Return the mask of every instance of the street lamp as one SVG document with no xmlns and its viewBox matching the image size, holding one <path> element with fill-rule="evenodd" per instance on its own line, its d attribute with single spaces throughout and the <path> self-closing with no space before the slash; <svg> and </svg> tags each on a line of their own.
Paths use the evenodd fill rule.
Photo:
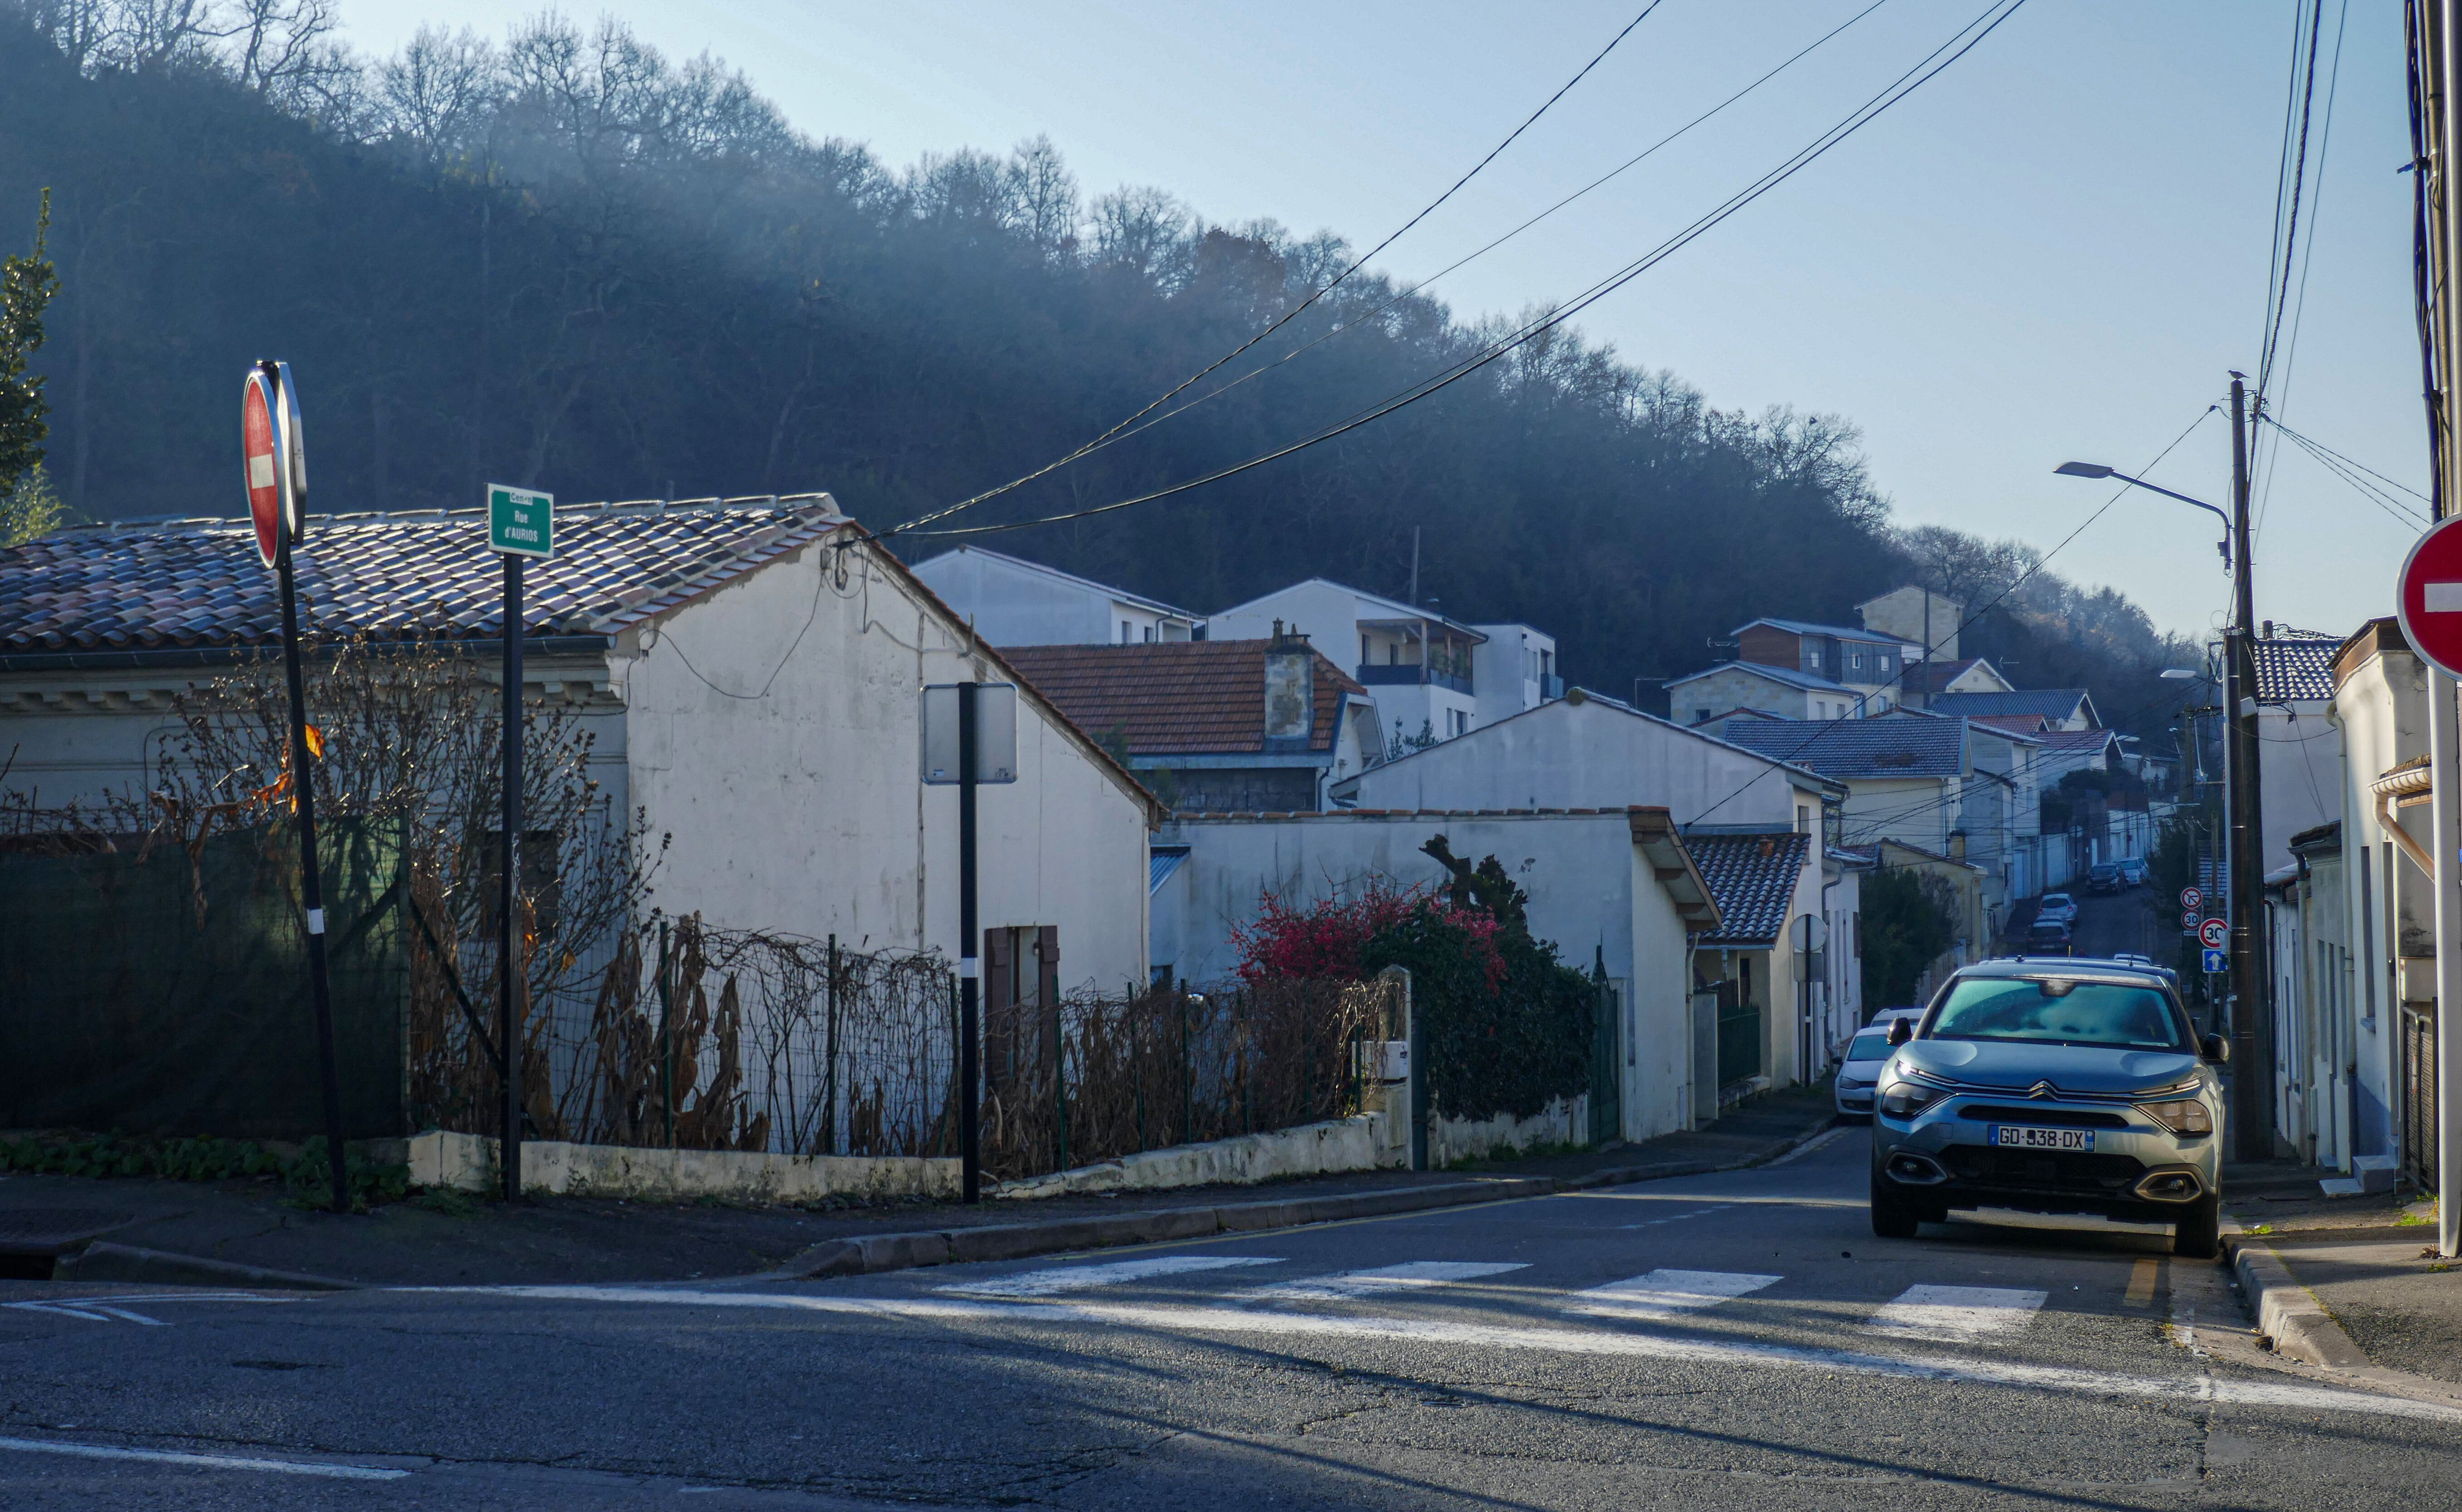
<svg viewBox="0 0 2462 1512">
<path fill-rule="evenodd" d="M 2092 480 L 2113 479 L 2158 493 L 2214 513 L 2223 522 L 2225 537 L 2218 547 L 2227 569 L 2233 564 L 2231 517 L 2220 508 L 2191 497 L 2118 471 L 2106 464 L 2071 461 L 2055 467 L 2055 474 Z"/>
</svg>

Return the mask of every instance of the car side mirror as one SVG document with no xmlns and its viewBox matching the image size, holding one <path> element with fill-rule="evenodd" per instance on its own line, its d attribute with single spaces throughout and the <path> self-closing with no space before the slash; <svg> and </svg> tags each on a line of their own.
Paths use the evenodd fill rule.
<svg viewBox="0 0 2462 1512">
<path fill-rule="evenodd" d="M 1893 1048 L 1902 1046 L 1910 1042 L 1913 1036 L 1913 1020 L 1902 1017 L 1892 1021 L 1887 1033 L 1887 1042 Z"/>
<path fill-rule="evenodd" d="M 2221 1035 L 2207 1035 L 2203 1039 L 2200 1046 L 2202 1058 L 2208 1063 L 2219 1065 L 2228 1063 L 2230 1056 L 2230 1043 Z"/>
</svg>

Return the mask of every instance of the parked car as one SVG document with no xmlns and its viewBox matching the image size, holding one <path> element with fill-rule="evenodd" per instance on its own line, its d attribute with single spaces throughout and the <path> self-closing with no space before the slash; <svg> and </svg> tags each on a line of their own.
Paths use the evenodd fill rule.
<svg viewBox="0 0 2462 1512">
<path fill-rule="evenodd" d="M 2090 868 L 2086 880 L 2086 889 L 2090 894 L 2103 895 L 2117 894 L 2126 890 L 2127 886 L 2119 864 L 2115 862 L 2097 863 Z"/>
<path fill-rule="evenodd" d="M 2070 894 L 2063 892 L 2043 894 L 2036 918 L 2038 921 L 2054 921 L 2072 925 L 2079 917 L 2080 907 Z"/>
<path fill-rule="evenodd" d="M 1877 1023 L 1858 1031 L 1849 1041 L 1837 1072 L 1834 1094 L 1836 1110 L 1843 1118 L 1868 1122 L 1874 1109 L 1875 1088 L 1881 1066 L 1890 1054 L 1888 1025 Z"/>
<path fill-rule="evenodd" d="M 2149 878 L 2149 866 L 2145 856 L 2124 858 L 2118 863 L 2125 883 L 2129 887 L 2143 886 Z"/>
<path fill-rule="evenodd" d="M 2064 921 L 2038 919 L 2028 930 L 2024 957 L 2069 956 L 2075 954 L 2072 927 Z"/>
<path fill-rule="evenodd" d="M 2171 980 L 2162 973 L 2113 959 L 2059 962 L 1994 961 L 1959 968 L 1920 1020 L 1890 1025 L 1891 1056 L 1881 1068 L 1873 1126 L 1870 1215 L 1876 1236 L 1905 1240 L 1954 1209 L 1991 1207 L 2172 1224 L 2176 1255 L 2211 1259 L 2218 1243 L 2220 1152 L 2225 1112 L 2218 1067 L 2228 1058 L 2228 1044 L 2214 1035 L 2200 1040 Z"/>
</svg>

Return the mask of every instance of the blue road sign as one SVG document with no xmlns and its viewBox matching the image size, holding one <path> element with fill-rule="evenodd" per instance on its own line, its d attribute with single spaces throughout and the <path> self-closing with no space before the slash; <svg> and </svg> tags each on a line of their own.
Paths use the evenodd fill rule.
<svg viewBox="0 0 2462 1512">
<path fill-rule="evenodd" d="M 2208 948 L 2203 951 L 2203 971 L 2208 974 L 2225 974 L 2228 970 L 2227 955 L 2224 950 Z"/>
</svg>

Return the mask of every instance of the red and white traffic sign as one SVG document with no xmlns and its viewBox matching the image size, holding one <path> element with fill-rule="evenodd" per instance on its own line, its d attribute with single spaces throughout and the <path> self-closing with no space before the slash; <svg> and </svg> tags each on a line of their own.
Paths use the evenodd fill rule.
<svg viewBox="0 0 2462 1512">
<path fill-rule="evenodd" d="M 2196 909 L 2187 909 L 2182 912 L 2181 920 L 2183 931 L 2194 935 L 2201 921 L 2201 915 Z"/>
<path fill-rule="evenodd" d="M 283 510 L 280 447 L 274 421 L 277 399 L 267 372 L 251 367 L 245 380 L 243 405 L 243 435 L 246 488 L 258 553 L 265 567 L 272 568 L 280 557 L 286 522 Z"/>
<path fill-rule="evenodd" d="M 2204 948 L 2220 950 L 2226 947 L 2229 935 L 2229 927 L 2226 920 L 2216 918 L 2209 918 L 2198 927 L 2198 938 Z"/>
<path fill-rule="evenodd" d="M 2414 651 L 2448 675 L 2462 677 L 2462 533 L 2455 529 L 2462 516 L 2451 516 L 2430 528 L 2414 545 L 2406 559 L 2396 585 L 2400 627 Z"/>
<path fill-rule="evenodd" d="M 2202 892 L 2198 887 L 2192 885 L 2183 888 L 2179 895 L 2179 903 L 2184 910 L 2196 910 L 2200 908 L 2204 899 Z"/>
</svg>

